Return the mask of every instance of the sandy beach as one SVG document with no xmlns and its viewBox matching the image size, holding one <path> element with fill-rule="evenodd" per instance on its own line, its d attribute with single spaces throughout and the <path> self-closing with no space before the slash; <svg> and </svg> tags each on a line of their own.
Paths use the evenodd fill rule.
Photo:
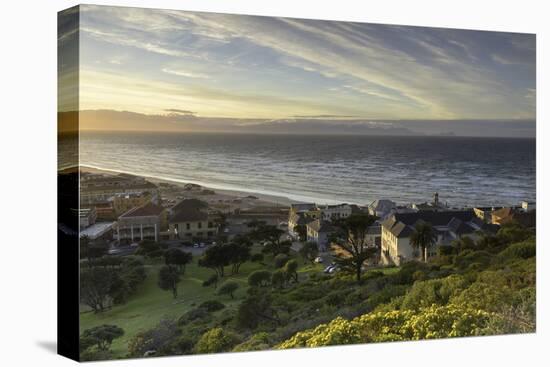
<svg viewBox="0 0 550 367">
<path fill-rule="evenodd" d="M 299 202 L 283 196 L 270 195 L 248 191 L 231 190 L 214 188 L 203 185 L 198 185 L 183 180 L 174 180 L 145 175 L 138 175 L 131 173 L 85 166 L 80 166 L 81 172 L 109 175 L 115 175 L 123 173 L 132 175 L 142 177 L 158 186 L 164 203 L 169 205 L 178 201 L 184 198 L 197 198 L 206 201 L 212 206 L 221 209 L 235 209 L 248 210 L 258 208 L 288 207 L 292 203 Z M 187 185 L 193 184 L 193 189 L 189 190 Z"/>
</svg>

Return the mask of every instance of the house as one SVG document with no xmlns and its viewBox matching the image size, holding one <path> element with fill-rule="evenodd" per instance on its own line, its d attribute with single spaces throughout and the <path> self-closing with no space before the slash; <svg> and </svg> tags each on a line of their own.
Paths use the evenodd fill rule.
<svg viewBox="0 0 550 367">
<path fill-rule="evenodd" d="M 391 213 L 396 207 L 396 203 L 390 200 L 384 199 L 378 199 L 380 200 L 375 200 L 370 204 L 368 206 L 368 213 L 373 216 L 383 219 Z"/>
<path fill-rule="evenodd" d="M 503 225 L 512 222 L 516 222 L 522 225 L 527 228 L 536 228 L 536 210 L 526 211 L 523 208 L 507 207 L 497 210 L 493 211 L 491 215 L 491 224 Z"/>
<path fill-rule="evenodd" d="M 218 229 L 214 222 L 214 217 L 208 213 L 208 203 L 197 199 L 184 199 L 170 209 L 169 222 L 169 231 L 171 239 L 182 239 L 189 240 L 210 238 L 217 235 Z"/>
<path fill-rule="evenodd" d="M 80 199 L 81 205 L 91 206 L 97 203 L 103 203 L 111 199 L 115 196 L 123 194 L 140 194 L 145 192 L 149 192 L 151 196 L 151 201 L 157 205 L 159 202 L 159 191 L 157 186 L 141 177 L 124 174 L 111 175 L 105 174 L 88 174 L 80 177 Z"/>
<path fill-rule="evenodd" d="M 449 210 L 448 206 L 446 204 L 442 204 L 439 199 L 439 195 L 436 191 L 432 202 L 423 202 L 425 203 L 412 204 L 412 208 L 419 211 L 442 211 Z"/>
<path fill-rule="evenodd" d="M 535 202 L 523 201 L 521 203 L 521 208 L 526 212 L 530 212 L 536 210 L 536 204 Z"/>
<path fill-rule="evenodd" d="M 166 213 L 165 209 L 152 203 L 147 203 L 145 205 L 131 209 L 119 217 L 116 226 L 116 239 L 120 242 L 132 243 L 136 241 L 149 240 L 159 241 L 161 230 L 165 229 L 166 225 Z"/>
<path fill-rule="evenodd" d="M 329 235 L 335 231 L 335 228 L 328 222 L 317 219 L 312 221 L 311 221 L 306 225 L 307 229 L 307 241 L 317 243 L 320 251 L 327 251 L 329 247 Z"/>
<path fill-rule="evenodd" d="M 321 219 L 325 221 L 329 221 L 341 219 L 349 217 L 353 213 L 353 209 L 351 205 L 344 203 L 345 204 L 331 205 L 327 205 L 319 207 L 321 214 Z"/>
<path fill-rule="evenodd" d="M 482 220 L 487 223 L 491 223 L 492 221 L 492 213 L 496 210 L 502 209 L 502 207 L 474 207 L 476 208 L 473 208 L 475 215 Z"/>
<path fill-rule="evenodd" d="M 369 246 L 374 247 L 380 248 L 381 246 L 381 235 L 382 229 L 381 225 L 372 225 L 367 228 L 366 236 L 366 242 Z"/>
<path fill-rule="evenodd" d="M 499 226 L 484 223 L 481 219 L 477 217 L 473 210 L 448 211 L 421 211 L 414 213 L 394 214 L 382 222 L 381 239 L 381 259 L 384 264 L 394 264 L 399 265 L 404 262 L 419 258 L 421 254 L 410 244 L 410 237 L 415 231 L 416 224 L 423 222 L 430 223 L 433 227 L 437 236 L 436 244 L 431 248 L 427 249 L 428 258 L 437 254 L 437 247 L 444 245 L 450 245 L 452 241 L 464 237 L 477 238 L 479 231 L 495 233 Z"/>
<path fill-rule="evenodd" d="M 95 207 L 90 207 L 92 208 L 81 208 L 77 210 L 74 210 L 77 212 L 79 219 L 79 225 L 80 229 L 83 229 L 91 226 L 96 223 L 97 217 L 97 213 Z"/>
<path fill-rule="evenodd" d="M 143 206 L 153 200 L 153 196 L 148 190 L 143 192 L 123 193 L 115 195 L 112 200 L 114 212 L 118 215 L 124 213 L 133 208 Z"/>
<path fill-rule="evenodd" d="M 288 233 L 293 237 L 299 236 L 296 230 L 296 226 L 301 225 L 306 225 L 311 221 L 321 218 L 321 212 L 317 205 L 313 203 L 300 203 L 296 204 L 291 204 L 289 211 L 288 222 Z"/>
</svg>

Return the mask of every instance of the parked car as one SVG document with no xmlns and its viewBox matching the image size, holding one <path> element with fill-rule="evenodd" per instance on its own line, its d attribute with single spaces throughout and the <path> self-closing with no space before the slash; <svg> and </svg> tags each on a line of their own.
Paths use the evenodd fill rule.
<svg viewBox="0 0 550 367">
<path fill-rule="evenodd" d="M 199 248 L 199 245 L 200 244 L 196 243 L 192 246 L 195 248 Z"/>
<path fill-rule="evenodd" d="M 330 271 L 333 267 L 333 265 L 330 265 L 326 267 L 323 272 L 325 273 L 329 273 Z"/>
<path fill-rule="evenodd" d="M 321 257 L 316 257 L 314 260 L 314 262 L 319 264 L 324 262 L 323 258 Z"/>
</svg>

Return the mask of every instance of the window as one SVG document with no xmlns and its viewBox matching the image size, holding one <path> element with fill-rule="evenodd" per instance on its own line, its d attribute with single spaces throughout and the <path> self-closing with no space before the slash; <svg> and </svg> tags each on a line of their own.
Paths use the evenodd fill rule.
<svg viewBox="0 0 550 367">
<path fill-rule="evenodd" d="M 208 228 L 213 228 L 213 223 L 212 222 L 208 222 Z"/>
<path fill-rule="evenodd" d="M 202 222 L 198 222 L 198 228 L 201 229 L 202 227 Z"/>
<path fill-rule="evenodd" d="M 190 223 L 186 223 L 186 229 L 189 230 L 190 230 Z"/>
</svg>

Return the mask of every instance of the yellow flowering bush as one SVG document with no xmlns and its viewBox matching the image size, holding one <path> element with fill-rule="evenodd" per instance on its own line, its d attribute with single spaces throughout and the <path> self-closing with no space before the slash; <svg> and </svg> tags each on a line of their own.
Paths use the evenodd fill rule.
<svg viewBox="0 0 550 367">
<path fill-rule="evenodd" d="M 310 347 L 358 343 L 425 339 L 481 335 L 492 314 L 482 310 L 470 308 L 453 304 L 444 306 L 432 305 L 415 311 L 411 310 L 402 310 L 383 312 L 374 312 L 361 316 L 350 321 L 340 318 L 334 320 L 327 324 L 321 324 L 314 329 L 298 333 L 278 346 L 279 349 L 284 349 L 302 347 Z"/>
</svg>

